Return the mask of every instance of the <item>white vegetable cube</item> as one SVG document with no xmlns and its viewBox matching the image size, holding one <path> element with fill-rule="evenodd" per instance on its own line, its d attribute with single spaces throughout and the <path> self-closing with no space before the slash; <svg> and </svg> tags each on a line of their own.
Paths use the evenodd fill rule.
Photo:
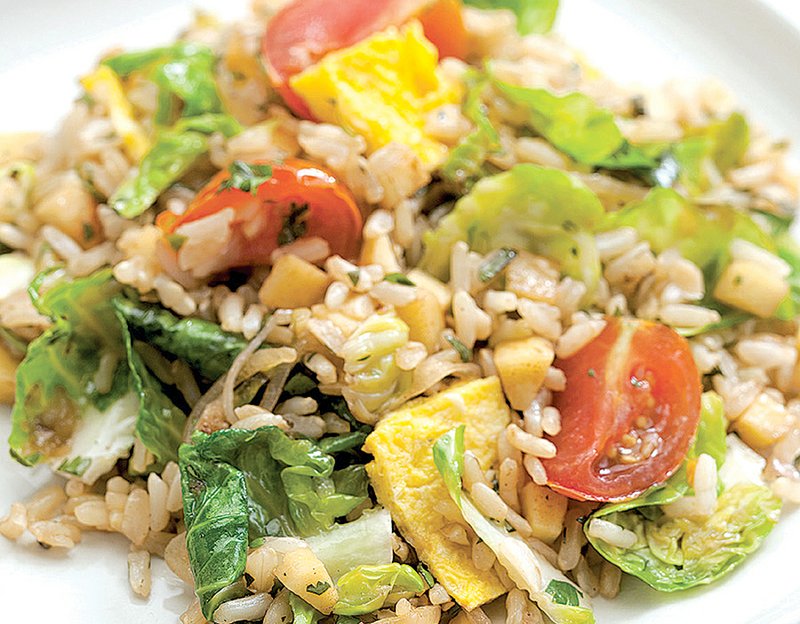
<svg viewBox="0 0 800 624">
<path fill-rule="evenodd" d="M 396 308 L 397 316 L 409 326 L 409 340 L 420 342 L 425 345 L 429 353 L 434 351 L 440 339 L 441 334 L 445 327 L 445 318 L 444 313 L 435 295 L 421 286 L 417 291 L 417 297 L 412 303 Z"/>
<path fill-rule="evenodd" d="M 521 297 L 552 304 L 555 300 L 560 277 L 559 269 L 550 260 L 527 252 L 521 251 L 514 260 L 510 263 L 505 272 L 506 290 L 510 291 Z"/>
<path fill-rule="evenodd" d="M 733 428 L 745 443 L 754 448 L 766 448 L 777 442 L 791 428 L 794 418 L 783 405 L 766 393 L 762 393 L 734 422 Z"/>
<path fill-rule="evenodd" d="M 270 308 L 293 308 L 308 307 L 321 301 L 330 282 L 330 278 L 326 273 L 307 261 L 292 255 L 284 255 L 278 259 L 260 289 L 259 298 L 264 305 Z"/>
<path fill-rule="evenodd" d="M 548 487 L 529 482 L 523 488 L 520 495 L 520 500 L 524 517 L 530 524 L 533 537 L 547 543 L 553 542 L 561 533 L 568 502 L 567 498 L 555 492 Z"/>
<path fill-rule="evenodd" d="M 555 356 L 552 344 L 547 340 L 537 337 L 503 342 L 497 345 L 494 351 L 494 362 L 501 380 L 504 391 L 509 402 L 514 409 L 523 410 L 529 407 L 539 391 L 549 368 L 553 362 Z"/>
<path fill-rule="evenodd" d="M 764 265 L 759 263 L 747 260 L 738 260 L 731 263 L 722 273 L 713 293 L 715 298 L 719 301 L 763 318 L 771 317 L 789 292 L 789 286 L 785 279 Z"/>
</svg>

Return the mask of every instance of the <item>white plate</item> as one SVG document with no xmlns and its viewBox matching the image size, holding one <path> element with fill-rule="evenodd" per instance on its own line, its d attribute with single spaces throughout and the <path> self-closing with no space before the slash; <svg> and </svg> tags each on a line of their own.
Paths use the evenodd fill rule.
<svg viewBox="0 0 800 624">
<path fill-rule="evenodd" d="M 564 0 L 558 28 L 596 64 L 619 79 L 652 82 L 685 75 L 719 77 L 733 87 L 751 118 L 767 125 L 776 136 L 800 140 L 800 115 L 796 114 L 800 85 L 795 72 L 800 54 L 800 33 L 757 0 Z M 192 3 L 185 0 L 73 0 L 65 3 L 52 0 L 0 0 L 0 92 L 0 131 L 51 128 L 78 92 L 75 80 L 105 50 L 115 46 L 144 47 L 164 42 L 190 20 L 190 6 L 199 4 L 228 16 L 242 13 L 243 0 L 206 0 Z M 71 552 L 46 551 L 29 541 L 14 545 L 0 538 L 0 600 L 4 621 L 137 624 L 174 623 L 191 596 L 159 560 L 154 564 L 153 594 L 148 602 L 133 598 L 127 586 L 124 538 L 87 533 L 83 543 Z M 716 584 L 675 595 L 659 594 L 634 579 L 626 579 L 621 596 L 615 601 L 595 600 L 597 622 L 636 624 L 708 622 L 782 624 L 800 623 L 800 576 L 796 572 L 795 558 L 800 549 L 800 515 L 788 511 L 762 549 L 733 573 Z M 46 472 L 24 469 L 2 452 L 0 456 L 0 513 L 48 480 Z M 0 438 L 7 438 L 8 425 L 4 410 L 0 407 Z M 789 0 L 779 0 L 790 13 Z"/>
</svg>

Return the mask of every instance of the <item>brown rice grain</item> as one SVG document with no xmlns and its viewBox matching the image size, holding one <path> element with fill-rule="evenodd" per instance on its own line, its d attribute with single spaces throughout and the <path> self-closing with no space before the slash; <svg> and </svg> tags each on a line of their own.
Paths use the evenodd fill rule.
<svg viewBox="0 0 800 624">
<path fill-rule="evenodd" d="M 78 527 L 70 523 L 54 520 L 45 520 L 43 521 L 33 522 L 29 524 L 29 529 L 31 533 L 38 542 L 47 546 L 64 548 L 69 549 L 73 548 L 81 540 L 81 533 Z"/>
<path fill-rule="evenodd" d="M 86 488 L 85 484 L 79 479 L 75 478 L 70 478 L 67 482 L 64 487 L 65 494 L 70 498 L 82 495 Z"/>
<path fill-rule="evenodd" d="M 558 567 L 563 571 L 568 571 L 574 569 L 577 565 L 581 556 L 581 550 L 586 540 L 582 527 L 577 520 L 582 514 L 581 509 L 573 509 L 568 511 L 565 520 L 565 529 L 564 538 L 558 553 Z"/>
<path fill-rule="evenodd" d="M 175 534 L 162 531 L 156 532 L 150 531 L 141 548 L 151 554 L 159 557 L 164 558 L 167 546 L 175 536 Z"/>
<path fill-rule="evenodd" d="M 146 551 L 141 550 L 130 552 L 127 557 L 128 567 L 128 574 L 129 584 L 134 594 L 145 599 L 150 595 L 151 587 L 151 582 L 150 553 Z"/>
<path fill-rule="evenodd" d="M 272 597 L 267 593 L 260 593 L 223 602 L 213 614 L 213 621 L 217 624 L 232 624 L 236 622 L 262 620 L 272 602 Z"/>
<path fill-rule="evenodd" d="M 169 489 L 166 483 L 156 473 L 152 473 L 148 476 L 147 483 L 147 488 L 149 496 L 150 516 L 150 530 L 156 532 L 162 531 L 168 525 L 170 518 L 170 514 L 166 507 L 166 501 Z"/>
<path fill-rule="evenodd" d="M 519 464 L 512 459 L 506 458 L 500 463 L 498 474 L 498 490 L 499 494 L 506 504 L 516 512 L 520 512 L 520 503 L 518 493 L 518 488 L 520 477 Z"/>
<path fill-rule="evenodd" d="M 478 570 L 484 571 L 488 571 L 494 566 L 496 559 L 494 552 L 482 541 L 478 541 L 473 545 L 471 553 L 472 562 Z"/>
<path fill-rule="evenodd" d="M 16 502 L 11 505 L 8 515 L 0 521 L 0 534 L 10 540 L 16 540 L 23 535 L 27 527 L 27 512 L 25 507 L 21 502 Z"/>
<path fill-rule="evenodd" d="M 532 536 L 532 528 L 528 521 L 522 516 L 512 509 L 508 509 L 506 520 L 511 527 L 516 530 L 521 537 L 526 538 Z"/>
<path fill-rule="evenodd" d="M 592 571 L 584 557 L 581 557 L 580 560 L 574 570 L 575 578 L 580 588 L 591 597 L 596 596 L 599 592 L 599 581 L 597 575 Z"/>
<path fill-rule="evenodd" d="M 83 502 L 76 506 L 74 510 L 75 518 L 82 524 L 88 527 L 99 528 L 108 526 L 109 516 L 106 504 L 101 500 Z"/>
<path fill-rule="evenodd" d="M 505 521 L 509 512 L 509 507 L 495 491 L 483 483 L 474 483 L 470 490 L 470 493 L 477 508 L 485 515 L 499 522 Z"/>
<path fill-rule="evenodd" d="M 189 585 L 193 585 L 194 581 L 190 566 L 189 557 L 186 542 L 186 535 L 184 531 L 178 534 L 166 545 L 164 553 L 164 559 L 167 565 L 175 575 Z"/>
<path fill-rule="evenodd" d="M 277 594 L 265 613 L 263 624 L 285 624 L 292 621 L 293 613 L 289 601 L 289 595 L 288 590 L 284 589 Z"/>
<path fill-rule="evenodd" d="M 638 541 L 635 533 L 616 524 L 600 518 L 593 518 L 590 523 L 587 530 L 589 536 L 599 539 L 614 547 L 626 549 L 631 547 Z"/>
<path fill-rule="evenodd" d="M 569 358 L 576 353 L 601 333 L 606 325 L 606 321 L 598 319 L 589 319 L 583 322 L 575 324 L 559 337 L 556 343 L 556 354 L 558 358 L 563 359 Z"/>
<path fill-rule="evenodd" d="M 207 624 L 207 621 L 203 615 L 199 600 L 195 599 L 179 617 L 181 624 Z"/>
<path fill-rule="evenodd" d="M 145 490 L 138 488 L 134 488 L 128 497 L 123 514 L 121 531 L 134 545 L 139 546 L 143 543 L 149 531 L 150 521 L 150 511 L 149 496 Z"/>
<path fill-rule="evenodd" d="M 450 601 L 450 597 L 448 593 L 442 585 L 436 582 L 428 591 L 428 597 L 432 605 L 441 605 Z"/>
<path fill-rule="evenodd" d="M 604 561 L 601 565 L 599 580 L 599 594 L 605 598 L 610 599 L 615 598 L 619 592 L 622 572 L 618 567 L 608 561 Z"/>
<path fill-rule="evenodd" d="M 466 451 L 464 455 L 464 486 L 469 492 L 475 483 L 482 483 L 488 487 L 490 487 L 489 483 L 486 479 L 485 475 L 479 464 L 477 457 L 470 451 Z"/>
<path fill-rule="evenodd" d="M 67 497 L 61 485 L 53 485 L 44 488 L 35 494 L 33 498 L 26 504 L 28 522 L 32 523 L 43 520 L 48 520 L 52 518 L 58 513 L 62 506 L 67 501 Z"/>
<path fill-rule="evenodd" d="M 523 430 L 518 425 L 511 423 L 506 429 L 506 434 L 511 444 L 520 451 L 526 454 L 541 458 L 551 458 L 555 456 L 556 452 L 556 447 L 548 440 L 533 435 Z"/>
<path fill-rule="evenodd" d="M 561 429 L 561 415 L 558 409 L 552 406 L 543 407 L 542 414 L 542 421 L 541 419 L 542 428 L 546 434 L 553 436 L 557 435 Z"/>
<path fill-rule="evenodd" d="M 456 544 L 465 546 L 469 546 L 470 544 L 465 527 L 461 524 L 453 523 L 442 528 L 443 535 L 450 541 Z"/>
</svg>

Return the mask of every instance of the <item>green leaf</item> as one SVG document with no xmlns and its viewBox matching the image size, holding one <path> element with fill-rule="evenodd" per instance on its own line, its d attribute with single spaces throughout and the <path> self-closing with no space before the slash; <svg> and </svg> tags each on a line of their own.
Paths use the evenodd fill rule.
<svg viewBox="0 0 800 624">
<path fill-rule="evenodd" d="M 360 449 L 367 437 L 367 433 L 360 431 L 345 433 L 334 436 L 326 437 L 319 441 L 320 448 L 324 453 L 335 454 L 355 449 Z"/>
<path fill-rule="evenodd" d="M 594 615 L 580 592 L 578 605 L 559 604 L 545 589 L 554 581 L 568 585 L 573 585 L 563 574 L 514 532 L 486 518 L 477 509 L 467 493 L 462 491 L 463 460 L 464 454 L 464 425 L 440 437 L 433 445 L 433 459 L 438 471 L 442 476 L 452 499 L 460 509 L 464 519 L 479 537 L 495 554 L 499 563 L 503 565 L 512 581 L 521 589 L 525 590 L 550 619 L 557 624 L 590 624 L 594 622 Z"/>
<path fill-rule="evenodd" d="M 381 608 L 389 598 L 396 599 L 421 593 L 426 590 L 426 584 L 418 573 L 408 565 L 396 563 L 390 563 L 385 565 L 375 566 L 360 566 L 343 575 L 337 582 L 339 598 L 334 608 L 335 614 L 352 616 L 367 614 Z"/>
<path fill-rule="evenodd" d="M 303 237 L 307 231 L 307 224 L 305 220 L 309 209 L 308 204 L 299 204 L 292 202 L 290 208 L 290 212 L 284 217 L 284 221 L 281 229 L 278 235 L 278 245 L 281 246 L 289 244 Z"/>
<path fill-rule="evenodd" d="M 720 468 L 726 460 L 726 431 L 727 423 L 721 398 L 713 392 L 703 394 L 701 418 L 695 440 L 682 467 L 663 486 L 655 487 L 635 500 L 604 506 L 592 514 L 591 518 L 603 518 L 633 531 L 639 538 L 631 549 L 623 549 L 612 546 L 587 534 L 588 539 L 601 555 L 625 571 L 638 577 L 660 591 L 674 591 L 712 582 L 728 572 L 756 549 L 777 520 L 780 503 L 766 487 L 746 483 L 735 484 L 720 495 L 716 512 L 705 521 L 682 518 L 670 519 L 661 512 L 660 507 L 692 493 L 688 480 L 689 467 L 701 453 L 710 454 Z"/>
<path fill-rule="evenodd" d="M 327 582 L 323 581 L 319 581 L 313 584 L 309 584 L 306 588 L 307 592 L 317 596 L 321 595 L 330 589 L 331 585 Z"/>
<path fill-rule="evenodd" d="M 490 82 L 484 72 L 472 69 L 467 71 L 464 80 L 467 93 L 463 106 L 464 115 L 474 124 L 475 129 L 460 141 L 458 145 L 451 150 L 440 172 L 441 178 L 458 188 L 471 188 L 477 180 L 489 174 L 486 161 L 492 155 L 501 153 L 503 148 L 499 136 L 488 115 L 488 110 L 481 96 Z"/>
<path fill-rule="evenodd" d="M 189 555 L 198 594 L 206 617 L 210 618 L 218 604 L 215 597 L 220 590 L 238 581 L 244 572 L 248 543 L 268 535 L 312 535 L 332 528 L 335 519 L 346 515 L 366 499 L 368 480 L 363 466 L 355 465 L 334 471 L 334 458 L 322 452 L 311 440 L 293 440 L 277 428 L 266 427 L 255 431 L 228 429 L 208 435 L 196 432 L 191 445 L 182 445 L 179 452 Z"/>
<path fill-rule="evenodd" d="M 223 331 L 219 325 L 205 320 L 192 318 L 180 319 L 160 305 L 137 302 L 125 297 L 119 297 L 113 300 L 114 307 L 126 322 L 133 337 L 147 343 L 164 352 L 184 361 L 204 378 L 211 381 L 215 380 L 228 371 L 234 359 L 246 346 L 247 342 L 241 336 Z"/>
<path fill-rule="evenodd" d="M 589 293 L 593 292 L 600 276 L 600 264 L 592 232 L 603 222 L 605 212 L 598 198 L 580 182 L 563 171 L 522 163 L 506 172 L 483 179 L 474 186 L 471 192 L 460 199 L 453 210 L 439 222 L 436 228 L 424 235 L 425 250 L 421 266 L 440 279 L 448 278 L 450 250 L 456 241 L 466 241 L 472 250 L 485 254 L 500 247 L 535 252 L 560 262 L 562 272 L 586 283 Z"/>
<path fill-rule="evenodd" d="M 335 525 L 328 531 L 306 538 L 308 545 L 321 561 L 332 578 L 336 580 L 348 572 L 360 566 L 380 566 L 390 564 L 393 559 L 392 518 L 386 509 L 367 510 L 360 518 L 351 522 Z"/>
<path fill-rule="evenodd" d="M 121 54 L 103 62 L 121 77 L 125 78 L 136 72 L 142 72 L 159 87 L 158 108 L 156 112 L 156 123 L 169 126 L 178 116 L 189 117 L 205 114 L 221 112 L 222 106 L 214 76 L 216 57 L 213 51 L 207 47 L 193 42 L 178 42 L 171 46 L 155 48 L 147 51 Z"/>
<path fill-rule="evenodd" d="M 289 602 L 293 615 L 293 624 L 315 624 L 325 616 L 295 594 L 289 592 Z M 327 590 L 327 586 L 321 593 Z"/>
<path fill-rule="evenodd" d="M 457 337 L 450 335 L 445 335 L 445 338 L 448 342 L 458 354 L 462 362 L 467 363 L 472 361 L 473 355 L 473 351 L 464 345 Z"/>
<path fill-rule="evenodd" d="M 208 145 L 205 135 L 195 132 L 186 132 L 178 133 L 164 130 L 159 136 L 155 144 L 144 157 L 137 171 L 123 182 L 109 199 L 109 204 L 121 217 L 134 218 L 140 215 L 154 204 L 159 195 L 186 173 L 198 157 L 207 151 Z"/>
<path fill-rule="evenodd" d="M 122 332 L 133 387 L 139 399 L 139 409 L 136 425 L 136 435 L 162 465 L 169 461 L 178 461 L 178 449 L 182 441 L 183 432 L 187 416 L 168 397 L 162 384 L 151 374 L 134 348 L 132 338 L 124 317 L 115 309 Z"/>
<path fill-rule="evenodd" d="M 658 253 L 670 248 L 676 248 L 683 257 L 693 262 L 711 274 L 712 279 L 707 281 L 707 290 L 711 291 L 718 274 L 728 261 L 730 243 L 736 238 L 746 240 L 770 251 L 775 251 L 774 241 L 749 215 L 728 206 L 708 206 L 700 207 L 671 189 L 656 188 L 652 190 L 643 200 L 631 203 L 622 209 L 607 215 L 599 230 L 606 231 L 628 226 L 636 229 L 640 237 L 650 243 L 652 250 Z"/>
<path fill-rule="evenodd" d="M 135 434 L 155 456 L 160 464 L 176 459 L 186 415 L 172 403 L 133 349 L 125 323 L 117 314 L 113 302 L 122 288 L 111 278 L 111 271 L 103 270 L 90 277 L 57 284 L 37 300 L 40 310 L 55 320 L 55 326 L 30 345 L 27 356 L 20 366 L 20 399 L 10 443 L 17 457 L 28 464 L 53 458 L 57 469 L 81 476 L 87 481 L 92 481 L 109 470 L 118 459 L 127 456 Z M 113 381 L 110 391 L 99 392 L 95 384 L 101 366 L 112 366 Z"/>
<path fill-rule="evenodd" d="M 254 196 L 257 196 L 259 187 L 272 178 L 272 167 L 268 165 L 258 164 L 249 164 L 240 160 L 236 160 L 227 168 L 230 175 L 220 186 L 218 192 L 230 189 L 236 189 L 250 193 Z"/>
<path fill-rule="evenodd" d="M 503 248 L 499 250 L 482 262 L 478 269 L 478 276 L 480 281 L 484 283 L 489 282 L 505 269 L 518 254 L 515 250 Z"/>
<path fill-rule="evenodd" d="M 543 34 L 550 31 L 556 18 L 559 4 L 558 0 L 465 0 L 465 4 L 483 9 L 509 9 L 517 15 L 517 29 L 523 35 L 532 33 Z"/>
<path fill-rule="evenodd" d="M 712 130 L 714 141 L 714 146 L 712 150 L 712 157 L 719 171 L 724 174 L 741 163 L 750 143 L 750 129 L 745 117 L 738 112 L 734 112 L 724 121 L 712 125 Z"/>
<path fill-rule="evenodd" d="M 504 97 L 527 113 L 527 124 L 556 147 L 580 163 L 595 166 L 611 158 L 627 144 L 612 113 L 600 107 L 588 96 L 575 92 L 560 96 L 554 94 L 545 89 L 520 87 L 495 79 L 492 83 Z"/>
<path fill-rule="evenodd" d="M 545 592 L 553 597 L 553 601 L 558 604 L 570 606 L 579 606 L 580 602 L 580 598 L 583 594 L 579 589 L 572 584 L 554 579 L 553 578 L 545 589 Z"/>
<path fill-rule="evenodd" d="M 384 277 L 384 281 L 392 283 L 397 284 L 408 286 L 415 286 L 415 283 L 405 275 L 401 273 L 389 273 Z"/>
<path fill-rule="evenodd" d="M 39 310 L 53 319 L 54 325 L 28 346 L 26 357 L 18 367 L 16 400 L 12 414 L 12 430 L 8 441 L 12 452 L 19 461 L 31 465 L 44 461 L 55 462 L 54 467 L 81 468 L 81 473 L 90 482 L 108 471 L 120 457 L 126 456 L 132 444 L 137 410 L 137 397 L 131 390 L 121 331 L 109 301 L 120 290 L 109 271 L 101 271 L 95 275 L 70 282 L 58 283 L 38 300 Z M 110 389 L 97 390 L 96 382 L 103 362 L 103 367 L 113 367 L 108 373 L 113 377 Z"/>
</svg>

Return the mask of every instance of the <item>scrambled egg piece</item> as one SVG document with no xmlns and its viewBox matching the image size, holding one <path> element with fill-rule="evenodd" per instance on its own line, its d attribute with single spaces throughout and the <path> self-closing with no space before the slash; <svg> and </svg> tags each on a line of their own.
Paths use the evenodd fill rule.
<svg viewBox="0 0 800 624">
<path fill-rule="evenodd" d="M 462 517 L 448 494 L 445 484 L 433 462 L 432 448 L 435 441 L 454 427 L 465 423 L 465 446 L 475 454 L 484 470 L 496 461 L 496 438 L 511 420 L 498 378 L 492 377 L 455 386 L 432 397 L 419 400 L 386 416 L 367 439 L 364 449 L 374 456 L 374 461 L 367 465 L 367 470 L 379 502 L 390 511 L 393 519 L 404 537 L 416 550 L 420 559 L 427 564 L 436 578 L 462 607 L 469 610 L 486 603 L 504 593 L 505 589 L 494 571 L 481 571 L 474 566 L 471 556 L 471 547 L 457 544 L 446 537 L 442 529 Z"/>
<path fill-rule="evenodd" d="M 435 47 L 425 38 L 420 23 L 413 21 L 399 31 L 395 26 L 374 35 L 351 47 L 328 54 L 322 60 L 291 79 L 290 86 L 308 105 L 311 111 L 319 120 L 344 126 L 365 137 L 371 151 L 393 142 L 402 143 L 412 148 L 425 166 L 434 167 L 446 157 L 446 146 L 426 135 L 424 129 L 426 114 L 444 104 L 461 102 L 461 85 L 451 83 L 442 76 L 437 65 L 438 56 Z"/>
<path fill-rule="evenodd" d="M 125 95 L 121 81 L 115 73 L 108 66 L 101 65 L 92 73 L 82 78 L 81 83 L 88 93 L 108 109 L 110 118 L 115 130 L 122 140 L 126 153 L 137 163 L 142 158 L 149 148 L 149 143 L 145 132 L 135 120 L 132 107 Z"/>
</svg>

